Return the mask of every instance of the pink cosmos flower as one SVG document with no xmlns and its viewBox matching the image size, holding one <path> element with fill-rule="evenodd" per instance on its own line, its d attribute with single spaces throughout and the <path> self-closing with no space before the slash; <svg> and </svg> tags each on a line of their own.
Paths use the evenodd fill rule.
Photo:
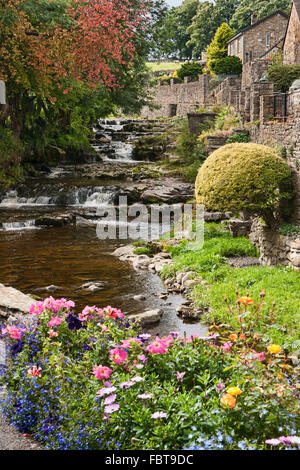
<svg viewBox="0 0 300 470">
<path fill-rule="evenodd" d="M 50 336 L 51 337 L 57 337 L 58 335 L 58 333 L 52 329 L 51 328 L 48 332 L 48 333 Z"/>
<path fill-rule="evenodd" d="M 109 368 L 105 366 L 99 365 L 101 366 L 95 366 L 93 369 L 93 373 L 97 379 L 101 380 L 105 378 L 109 378 L 109 377 L 113 371 Z"/>
<path fill-rule="evenodd" d="M 52 317 L 50 321 L 46 324 L 50 327 L 52 327 L 57 326 L 61 324 L 62 320 L 60 317 Z"/>
<path fill-rule="evenodd" d="M 111 350 L 110 353 L 110 358 L 118 365 L 126 361 L 127 357 L 127 354 L 125 350 L 119 349 L 118 347 L 116 348 Z"/>
<path fill-rule="evenodd" d="M 41 376 L 41 371 L 40 373 L 41 368 L 36 368 L 38 367 L 34 365 L 31 369 L 28 370 L 28 374 L 32 375 L 33 377 L 37 376 Z"/>
</svg>

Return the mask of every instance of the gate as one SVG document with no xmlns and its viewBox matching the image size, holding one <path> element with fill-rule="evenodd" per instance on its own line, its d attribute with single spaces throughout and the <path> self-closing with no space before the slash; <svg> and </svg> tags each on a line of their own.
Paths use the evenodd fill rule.
<svg viewBox="0 0 300 470">
<path fill-rule="evenodd" d="M 275 119 L 278 120 L 286 121 L 288 117 L 288 101 L 289 95 L 286 93 L 274 93 L 274 110 L 273 114 Z"/>
</svg>

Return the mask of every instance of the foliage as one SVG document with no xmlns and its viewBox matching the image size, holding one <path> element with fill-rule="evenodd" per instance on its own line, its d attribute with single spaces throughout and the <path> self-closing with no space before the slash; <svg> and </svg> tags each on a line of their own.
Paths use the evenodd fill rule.
<svg viewBox="0 0 300 470">
<path fill-rule="evenodd" d="M 193 46 L 193 57 L 197 58 L 201 56 L 201 52 L 203 52 L 212 40 L 217 28 L 226 21 L 228 24 L 235 10 L 239 4 L 241 0 L 216 0 L 215 2 L 205 1 L 199 3 L 196 15 L 194 16 L 190 25 L 187 30 L 190 35 L 189 45 Z"/>
<path fill-rule="evenodd" d="M 74 302 L 50 298 L 35 304 L 30 311 L 37 316 L 31 327 L 19 325 L 4 328 L 2 332 L 8 344 L 10 352 L 8 367 L 3 371 L 2 383 L 6 384 L 6 392 L 1 401 L 4 414 L 24 433 L 28 433 L 45 444 L 47 449 L 125 449 L 129 450 L 162 449 L 172 450 L 188 448 L 198 442 L 202 446 L 215 449 L 238 449 L 242 444 L 247 448 L 268 449 L 267 439 L 296 434 L 296 395 L 294 385 L 295 380 L 287 375 L 285 358 L 281 346 L 267 343 L 265 338 L 257 337 L 252 329 L 242 329 L 239 335 L 210 334 L 205 337 L 181 337 L 176 331 L 164 338 L 143 333 L 118 310 L 110 307 L 103 309 L 87 306 L 77 317 L 71 312 Z M 245 317 L 244 312 L 237 312 L 236 318 Z"/>
<path fill-rule="evenodd" d="M 279 92 L 287 93 L 292 84 L 295 80 L 300 78 L 300 65 L 290 65 L 276 64 L 270 66 L 267 71 L 267 77 L 269 81 L 274 83 L 274 90 Z"/>
<path fill-rule="evenodd" d="M 246 210 L 258 214 L 270 225 L 274 225 L 275 219 L 281 215 L 287 215 L 291 209 L 290 202 L 293 197 L 293 193 L 290 169 L 285 161 L 278 156 L 275 152 L 266 146 L 249 143 L 235 143 L 225 145 L 210 155 L 200 169 L 196 181 L 196 199 L 198 203 L 204 204 L 206 210 L 229 211 L 236 211 Z"/>
<path fill-rule="evenodd" d="M 227 56 L 216 61 L 216 62 L 214 66 L 214 73 L 218 75 L 240 75 L 242 72 L 243 67 L 242 62 L 240 58 L 236 56 Z"/>
<path fill-rule="evenodd" d="M 205 150 L 205 146 L 198 139 L 198 134 L 194 134 L 190 132 L 187 120 L 185 119 L 178 128 L 179 134 L 176 141 L 176 148 L 175 153 L 180 157 L 181 161 L 184 165 L 183 174 L 185 180 L 192 182 L 194 181 L 198 170 L 207 157 L 207 154 Z M 201 125 L 203 126 L 199 130 L 199 132 L 203 131 L 209 127 L 210 123 Z"/>
<path fill-rule="evenodd" d="M 243 133 L 242 132 L 234 134 L 228 138 L 226 142 L 227 144 L 234 143 L 246 143 L 250 142 L 250 138 L 249 134 Z"/>
<path fill-rule="evenodd" d="M 214 72 L 217 64 L 220 59 L 227 57 L 228 51 L 227 43 L 230 38 L 234 35 L 234 30 L 226 23 L 222 23 L 222 25 L 218 28 L 212 41 L 209 45 L 207 49 L 207 65 L 210 71 Z"/>
<path fill-rule="evenodd" d="M 23 172 L 20 166 L 21 159 L 23 154 L 23 147 L 21 142 L 16 138 L 12 134 L 9 130 L 3 129 L 0 128 L 0 160 L 1 164 L 0 169 L 0 189 L 7 188 L 12 182 L 19 181 L 23 180 Z"/>
<path fill-rule="evenodd" d="M 257 15 L 258 19 L 262 19 L 275 11 L 279 9 L 288 14 L 290 13 L 290 9 L 292 4 L 292 0 L 241 0 L 239 5 L 235 11 L 230 22 L 230 25 L 237 30 L 240 30 L 250 25 L 251 23 L 251 16 L 254 11 Z"/>
<path fill-rule="evenodd" d="M 300 227 L 297 226 L 293 224 L 292 224 L 287 223 L 283 224 L 279 227 L 278 232 L 279 233 L 283 235 L 287 235 L 296 234 L 300 233 Z"/>
<path fill-rule="evenodd" d="M 201 74 L 203 73 L 203 68 L 200 63 L 194 62 L 188 62 L 183 64 L 182 64 L 181 68 L 177 71 L 177 74 L 179 78 L 183 80 L 185 76 L 186 77 L 197 77 Z"/>
</svg>

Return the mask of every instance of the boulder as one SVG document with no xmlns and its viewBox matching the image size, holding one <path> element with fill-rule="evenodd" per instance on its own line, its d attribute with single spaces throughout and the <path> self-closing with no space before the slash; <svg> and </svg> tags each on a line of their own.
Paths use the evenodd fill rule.
<svg viewBox="0 0 300 470">
<path fill-rule="evenodd" d="M 163 310 L 161 309 L 156 309 L 154 310 L 146 311 L 142 313 L 129 315 L 126 317 L 130 319 L 140 323 L 142 327 L 143 326 L 154 324 L 158 323 L 160 320 L 163 314 Z"/>
<path fill-rule="evenodd" d="M 29 313 L 30 306 L 36 301 L 33 298 L 11 287 L 7 287 L 0 283 L 0 307 L 2 310 L 5 309 L 18 311 L 24 313 Z"/>
</svg>

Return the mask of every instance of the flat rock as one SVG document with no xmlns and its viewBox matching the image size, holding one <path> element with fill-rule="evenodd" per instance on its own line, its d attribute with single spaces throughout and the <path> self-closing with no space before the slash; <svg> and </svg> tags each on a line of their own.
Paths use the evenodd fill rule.
<svg viewBox="0 0 300 470">
<path fill-rule="evenodd" d="M 140 323 L 142 327 L 143 326 L 154 324 L 158 323 L 160 320 L 163 314 L 163 310 L 161 309 L 155 309 L 138 314 L 128 315 L 128 318 L 131 320 L 135 319 L 135 321 Z"/>
<path fill-rule="evenodd" d="M 30 306 L 36 301 L 33 298 L 11 287 L 7 287 L 0 283 L 0 307 L 11 310 L 16 310 L 23 313 L 29 313 Z"/>
</svg>

